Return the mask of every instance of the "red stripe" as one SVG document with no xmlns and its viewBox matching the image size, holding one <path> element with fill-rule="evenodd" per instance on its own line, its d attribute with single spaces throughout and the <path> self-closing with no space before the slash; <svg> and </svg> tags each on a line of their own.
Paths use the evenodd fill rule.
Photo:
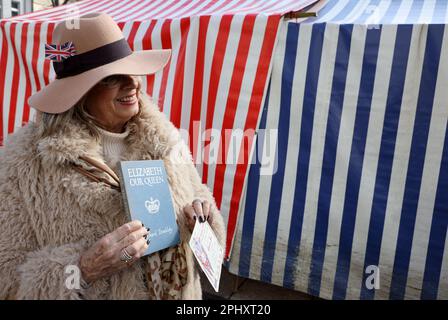
<svg viewBox="0 0 448 320">
<path fill-rule="evenodd" d="M 196 132 L 193 127 L 193 124 L 199 122 L 201 113 L 204 68 L 204 61 L 206 42 L 206 36 L 210 19 L 210 16 L 203 16 L 199 18 L 199 29 L 197 46 L 195 68 L 194 83 L 192 97 L 192 101 L 189 127 L 190 145 L 189 145 L 193 155 L 194 163 L 200 163 L 198 158 L 202 155 L 198 155 L 198 144 L 200 132 Z"/>
<path fill-rule="evenodd" d="M 3 136 L 4 132 L 3 123 L 3 119 L 4 107 L 3 102 L 5 91 L 5 87 L 6 67 L 8 63 L 8 50 L 6 38 L 5 21 L 0 21 L 0 30 L 2 35 L 1 40 L 2 38 L 2 43 L 0 59 L 0 68 L 3 72 L 0 72 L 0 146 L 3 146 L 4 137 Z"/>
<path fill-rule="evenodd" d="M 44 66 L 43 70 L 44 76 L 44 81 L 45 85 L 48 85 L 49 83 L 49 79 L 50 67 L 51 63 L 50 60 L 46 59 L 44 61 Z M 47 43 L 52 43 L 52 36 L 55 25 L 55 23 L 50 23 L 48 24 L 47 33 Z"/>
<path fill-rule="evenodd" d="M 230 140 L 230 135 L 231 131 L 234 127 L 234 122 L 236 114 L 245 68 L 247 61 L 249 49 L 253 32 L 256 16 L 252 15 L 248 15 L 244 19 L 239 42 L 229 90 L 229 94 L 225 108 L 225 112 L 221 132 L 221 137 L 218 158 L 218 163 L 216 167 L 214 185 L 214 196 L 219 208 L 221 207 L 224 179 L 224 175 L 227 161 L 226 157 Z M 221 153 L 223 147 L 225 148 Z"/>
<path fill-rule="evenodd" d="M 136 3 L 136 5 L 132 6 L 133 8 L 129 10 L 126 11 L 124 15 L 125 18 L 130 16 L 131 15 L 135 15 L 133 14 L 137 12 L 141 13 L 139 15 L 141 16 L 143 11 L 148 11 L 153 10 L 154 6 L 155 3 L 156 5 L 156 0 L 154 1 L 147 1 L 139 3 Z M 123 13 L 118 13 L 120 14 L 116 14 L 112 17 L 116 20 L 120 17 L 120 20 Z M 131 21 L 135 21 L 139 20 L 136 18 L 139 16 L 134 16 Z M 138 6 L 138 4 L 143 4 L 143 6 Z"/>
<path fill-rule="evenodd" d="M 222 17 L 220 24 L 212 61 L 209 86 L 209 92 L 207 104 L 206 125 L 205 124 L 206 134 L 204 144 L 204 160 L 202 178 L 203 183 L 207 183 L 208 173 L 209 154 L 211 137 L 210 130 L 213 124 L 213 119 L 217 93 L 226 48 L 229 35 L 230 26 L 233 16 L 227 15 Z"/>
<path fill-rule="evenodd" d="M 183 18 L 180 20 L 181 38 L 180 47 L 176 64 L 176 68 L 173 87 L 172 92 L 172 98 L 170 119 L 177 128 L 180 128 L 181 116 L 182 107 L 189 107 L 182 105 L 183 90 L 184 76 L 185 56 L 186 46 L 188 35 L 190 27 L 190 18 Z"/>
<path fill-rule="evenodd" d="M 14 55 L 14 62 L 13 77 L 11 86 L 11 93 L 10 91 L 11 96 L 9 108 L 8 129 L 8 133 L 14 133 L 14 127 L 16 112 L 17 105 L 18 89 L 20 73 L 18 59 L 17 46 L 16 48 L 15 36 L 17 23 L 12 23 L 10 27 L 10 39 Z"/>
<path fill-rule="evenodd" d="M 40 41 L 40 32 L 42 24 L 43 23 L 39 22 L 35 24 L 33 40 L 33 51 L 31 64 L 34 77 L 36 85 L 36 91 L 39 91 L 41 87 L 37 69 L 38 65 L 38 59 L 40 46 L 42 45 Z"/>
<path fill-rule="evenodd" d="M 148 8 L 143 11 L 138 15 L 133 17 L 133 20 L 143 19 L 159 19 L 159 17 L 155 18 L 156 15 L 167 10 L 172 7 L 175 3 L 174 2 L 169 5 L 165 7 L 161 3 L 156 9 L 152 8 Z M 150 15 L 147 15 L 148 12 L 150 12 Z"/>
<path fill-rule="evenodd" d="M 193 10 L 204 2 L 203 0 L 198 1 L 196 0 L 194 5 L 189 8 L 185 8 L 194 0 L 189 0 L 185 2 L 184 5 L 173 12 L 171 13 L 170 17 L 174 19 L 175 18 L 184 17 L 190 15 L 193 11 L 191 10 Z"/>
<path fill-rule="evenodd" d="M 213 1 L 205 6 L 205 7 L 201 9 L 201 14 L 213 14 L 220 10 L 221 9 L 229 3 L 232 1 L 230 0 L 226 0 L 224 1 L 220 1 L 222 2 L 219 6 L 215 8 L 211 11 L 207 10 L 213 5 L 217 3 L 214 1 Z M 235 5 L 240 5 L 240 3 L 236 3 Z"/>
<path fill-rule="evenodd" d="M 135 38 L 137 32 L 140 26 L 141 22 L 142 21 L 137 21 L 133 22 L 130 33 L 128 37 L 127 42 L 128 42 L 131 49 L 134 50 L 134 46 Z"/>
<path fill-rule="evenodd" d="M 264 37 L 256 74 L 252 90 L 244 131 L 251 129 L 255 129 L 257 124 L 264 92 L 266 85 L 268 73 L 280 19 L 280 15 L 269 16 Z M 238 161 L 233 184 L 233 190 L 230 205 L 227 233 L 226 248 L 226 258 L 228 259 L 235 231 L 238 213 L 240 198 L 241 200 L 242 190 L 248 166 L 248 161 Z M 246 149 L 244 143 L 241 144 L 240 153 L 246 160 L 252 145 L 252 140 L 250 140 Z"/>
<path fill-rule="evenodd" d="M 21 57 L 25 71 L 26 82 L 25 83 L 26 86 L 25 91 L 23 111 L 22 118 L 22 125 L 26 124 L 29 120 L 30 107 L 29 106 L 27 100 L 31 93 L 31 85 L 30 72 L 26 54 L 28 42 L 28 31 L 29 23 L 24 23 L 22 27 L 22 31 L 21 52 Z"/>
<path fill-rule="evenodd" d="M 148 50 L 152 49 L 152 34 L 155 26 L 157 22 L 157 20 L 152 20 L 143 38 L 143 41 L 142 46 L 143 50 Z M 149 96 L 152 96 L 153 92 L 154 80 L 154 75 L 148 75 L 147 77 L 146 75 L 147 85 L 147 90 L 146 90 Z"/>
<path fill-rule="evenodd" d="M 171 24 L 171 20 L 167 19 L 169 20 L 164 21 L 164 22 L 161 29 L 161 35 L 162 49 L 170 49 L 172 48 L 170 28 Z M 161 111 L 163 111 L 164 107 L 163 105 L 165 96 L 166 89 L 170 63 L 168 63 L 166 67 L 163 70 L 161 85 L 159 93 L 158 102 Z"/>
</svg>

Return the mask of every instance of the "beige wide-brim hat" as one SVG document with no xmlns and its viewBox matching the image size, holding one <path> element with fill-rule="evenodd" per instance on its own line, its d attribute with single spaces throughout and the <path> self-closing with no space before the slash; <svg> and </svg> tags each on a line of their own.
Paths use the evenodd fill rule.
<svg viewBox="0 0 448 320">
<path fill-rule="evenodd" d="M 41 90 L 29 97 L 28 102 L 30 106 L 40 111 L 48 113 L 61 113 L 71 108 L 94 86 L 102 79 L 108 76 L 117 74 L 134 75 L 148 75 L 153 74 L 162 69 L 169 61 L 171 50 L 152 50 L 132 51 L 118 26 L 111 17 L 104 13 L 92 13 L 79 17 L 78 21 L 70 20 L 60 22 L 55 28 L 51 46 L 45 45 L 46 51 L 46 57 L 52 60 L 56 78 Z"/>
</svg>

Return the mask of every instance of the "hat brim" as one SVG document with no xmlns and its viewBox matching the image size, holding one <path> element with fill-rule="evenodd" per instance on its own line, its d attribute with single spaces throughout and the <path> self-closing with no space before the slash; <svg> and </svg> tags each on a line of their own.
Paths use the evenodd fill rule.
<svg viewBox="0 0 448 320">
<path fill-rule="evenodd" d="M 78 75 L 68 77 L 54 80 L 41 90 L 29 97 L 28 102 L 30 106 L 40 111 L 48 113 L 62 113 L 74 106 L 82 97 L 86 93 L 102 79 L 108 76 L 116 74 L 137 75 L 148 75 L 153 74 L 160 70 L 166 65 L 170 58 L 171 50 L 167 49 L 165 50 L 152 50 L 134 51 L 131 55 L 113 62 L 84 72 Z"/>
</svg>

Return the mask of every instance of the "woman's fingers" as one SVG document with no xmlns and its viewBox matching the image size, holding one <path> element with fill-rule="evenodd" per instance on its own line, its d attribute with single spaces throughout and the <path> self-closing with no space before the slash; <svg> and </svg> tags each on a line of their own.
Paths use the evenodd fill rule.
<svg viewBox="0 0 448 320">
<path fill-rule="evenodd" d="M 210 216 L 210 203 L 206 200 L 204 200 L 202 204 L 203 216 L 204 214 L 205 221 L 208 221 Z"/>
<path fill-rule="evenodd" d="M 197 199 L 193 201 L 193 205 L 194 211 L 195 211 L 197 216 L 198 216 L 199 222 L 205 222 L 205 219 L 203 210 L 202 205 L 202 201 L 201 201 Z"/>
<path fill-rule="evenodd" d="M 192 206 L 190 205 L 186 205 L 183 209 L 184 215 L 186 216 L 187 220 L 187 225 L 190 231 L 192 231 L 194 227 L 196 219 L 197 219 L 196 215 Z"/>
<path fill-rule="evenodd" d="M 143 238 L 140 238 L 140 239 L 136 241 L 130 245 L 125 248 L 129 255 L 132 256 L 133 259 L 131 260 L 135 260 L 141 257 L 147 247 L 147 240 Z"/>
<path fill-rule="evenodd" d="M 127 236 L 131 233 L 142 228 L 143 225 L 141 221 L 137 220 L 133 220 L 133 221 L 127 223 L 121 226 L 109 234 L 109 235 L 111 242 L 118 242 Z"/>
<path fill-rule="evenodd" d="M 122 250 L 122 249 L 127 247 L 142 239 L 146 241 L 145 235 L 146 237 L 149 233 L 149 228 L 141 227 L 139 229 L 129 234 L 118 242 L 116 246 L 117 249 L 118 247 L 118 250 Z"/>
</svg>

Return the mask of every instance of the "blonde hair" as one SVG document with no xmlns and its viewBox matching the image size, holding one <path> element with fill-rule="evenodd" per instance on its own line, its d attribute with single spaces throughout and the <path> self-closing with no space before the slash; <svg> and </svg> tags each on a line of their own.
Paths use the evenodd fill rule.
<svg viewBox="0 0 448 320">
<path fill-rule="evenodd" d="M 95 139 L 100 139 L 100 133 L 96 124 L 95 118 L 88 113 L 86 106 L 86 102 L 88 94 L 87 92 L 73 107 L 62 113 L 56 114 L 41 112 L 40 111 L 36 118 L 36 122 L 39 126 L 39 137 L 42 138 L 50 136 L 65 129 L 67 123 L 75 121 L 86 128 Z M 142 99 L 143 93 L 141 89 L 140 81 L 137 89 L 138 93 L 138 98 L 139 110 L 137 114 L 129 120 L 130 122 L 140 117 L 144 103 Z"/>
</svg>

